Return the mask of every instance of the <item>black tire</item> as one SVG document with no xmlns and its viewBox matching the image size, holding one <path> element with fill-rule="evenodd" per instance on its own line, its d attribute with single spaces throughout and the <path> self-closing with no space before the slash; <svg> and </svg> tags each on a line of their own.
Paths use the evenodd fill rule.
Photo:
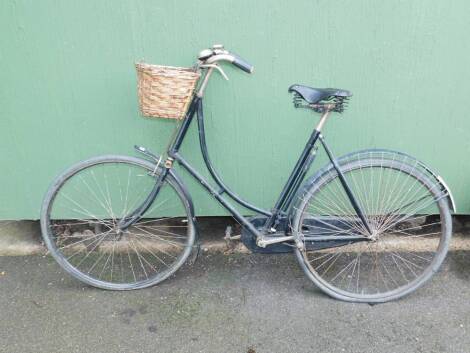
<svg viewBox="0 0 470 353">
<path fill-rule="evenodd" d="M 304 271 L 309 279 L 323 291 L 330 296 L 340 300 L 351 302 L 356 302 L 379 303 L 397 299 L 406 295 L 412 292 L 424 284 L 438 270 L 446 255 L 451 238 L 452 226 L 451 217 L 448 198 L 443 193 L 442 189 L 433 178 L 419 170 L 414 165 L 408 165 L 398 161 L 389 159 L 374 159 L 362 158 L 364 159 L 351 160 L 341 165 L 341 169 L 346 177 L 352 172 L 360 173 L 369 168 L 383 168 L 389 173 L 397 173 L 401 175 L 405 178 L 413 178 L 415 184 L 423 190 L 428 190 L 432 197 L 432 201 L 436 200 L 435 205 L 436 213 L 440 213 L 433 216 L 439 218 L 439 235 L 435 235 L 433 239 L 433 244 L 438 243 L 431 259 L 427 259 L 426 266 L 421 273 L 417 274 L 415 278 L 406 283 L 407 276 L 402 274 L 405 280 L 401 279 L 396 283 L 396 288 L 382 292 L 372 293 L 372 279 L 368 279 L 365 274 L 362 274 L 366 289 L 362 288 L 362 293 L 359 287 L 359 283 L 361 275 L 356 268 L 358 260 L 356 259 L 356 263 L 348 262 L 354 255 L 354 250 L 349 250 L 362 243 L 345 243 L 345 245 L 330 249 L 314 250 L 314 243 L 304 244 L 304 249 L 296 248 L 296 255 L 301 267 Z M 298 208 L 293 221 L 293 233 L 298 234 L 300 238 L 302 233 L 309 225 L 305 225 L 308 220 L 312 224 L 321 224 L 307 219 L 308 217 L 313 218 L 313 216 L 307 216 L 308 213 L 307 208 L 315 202 L 320 203 L 322 190 L 327 190 L 328 185 L 333 185 L 333 183 L 338 183 L 338 176 L 334 169 L 331 167 L 325 169 L 322 175 L 315 179 L 314 183 L 307 186 L 299 203 Z M 374 256 L 368 244 L 368 250 L 364 250 L 365 246 L 360 250 L 356 250 L 357 258 L 359 258 L 359 266 L 361 257 L 365 253 L 370 252 L 370 258 L 377 257 L 377 253 L 381 251 L 382 260 L 384 264 L 389 249 L 387 248 L 388 244 L 400 244 L 401 249 L 406 249 L 405 241 L 411 242 L 412 241 L 407 232 L 413 232 L 406 229 L 408 231 L 394 230 L 400 229 L 401 223 L 397 225 L 393 225 L 392 229 L 383 231 L 385 232 L 376 238 L 375 242 L 384 241 L 379 251 L 377 249 L 381 246 L 377 245 Z M 388 264 L 383 265 L 375 259 L 375 269 L 378 283 L 380 275 L 378 274 L 381 264 L 384 270 L 387 270 Z M 390 257 L 395 260 L 395 256 L 401 257 L 403 250 L 399 250 L 394 252 L 392 248 Z M 351 267 L 346 269 L 346 265 L 341 269 L 338 259 L 342 256 L 347 258 L 344 263 Z M 437 234 L 432 232 L 421 235 L 417 235 L 412 237 L 422 239 L 431 238 L 430 234 Z M 396 233 L 400 235 L 402 243 L 386 240 L 392 237 L 397 237 Z M 354 279 L 353 288 L 356 280 L 355 276 L 357 276 L 358 288 L 350 290 L 351 281 Z M 317 253 L 318 260 L 314 267 L 311 254 Z M 343 251 L 342 255 L 319 255 L 320 251 L 339 254 Z M 378 197 L 385 199 L 385 191 L 381 192 L 377 191 Z M 413 273 L 418 272 L 417 268 L 412 265 L 408 265 Z M 366 203 L 363 198 L 355 196 L 360 204 Z M 416 247 L 408 251 L 412 254 L 419 252 Z M 331 273 L 330 267 L 340 267 L 336 272 Z M 410 258 L 405 258 L 401 267 L 406 269 L 406 262 Z M 380 286 L 387 287 L 386 274 L 382 280 L 386 285 L 380 284 Z M 377 211 L 374 215 L 372 211 L 374 219 L 382 220 L 378 215 Z M 324 264 L 329 258 L 334 260 L 328 260 L 328 271 Z M 343 234 L 347 233 L 335 229 L 334 232 Z M 390 286 L 395 285 L 391 280 L 393 278 L 390 274 Z M 425 228 L 425 219 L 420 227 Z M 401 218 L 403 223 L 407 221 L 407 218 Z M 395 268 L 396 273 L 403 272 L 401 268 L 397 271 Z M 368 263 L 372 266 L 372 262 L 369 258 Z M 424 258 L 427 256 L 413 255 Z M 351 218 L 346 222 L 352 223 Z M 415 218 L 425 217 L 423 216 L 417 216 Z M 400 281 L 405 284 L 399 285 Z M 330 228 L 327 232 L 332 232 Z M 318 230 L 318 235 L 322 232 Z M 325 256 L 325 260 L 320 258 Z M 338 283 L 342 279 L 344 282 Z M 345 288 L 349 280 L 349 285 Z M 320 225 L 327 228 L 324 224 Z M 387 258 L 389 263 L 392 261 Z M 323 278 L 320 272 L 323 272 Z M 351 179 L 348 180 L 352 184 Z M 435 237 L 439 237 L 436 241 Z M 400 267 L 397 262 L 397 267 Z"/>
<path fill-rule="evenodd" d="M 118 213 L 112 209 L 111 200 L 120 205 L 123 214 L 132 208 L 131 201 L 137 205 L 148 195 L 147 191 L 155 183 L 155 165 L 147 161 L 132 157 L 112 155 L 105 155 L 85 160 L 73 166 L 57 177 L 45 195 L 41 212 L 41 228 L 44 241 L 51 254 L 63 269 L 80 281 L 99 288 L 113 290 L 128 290 L 144 288 L 157 284 L 170 276 L 182 266 L 190 254 L 194 244 L 196 231 L 191 206 L 182 187 L 172 175 L 168 174 L 163 187 L 178 207 L 179 217 L 154 217 L 156 210 L 151 208 L 157 206 L 161 199 L 159 194 L 149 210 L 139 224 L 124 234 L 114 231 L 115 225 L 119 220 Z M 126 180 L 121 183 L 121 176 L 113 177 L 106 172 L 115 170 L 117 175 L 123 171 L 130 169 Z M 94 199 L 102 211 L 88 212 L 83 219 L 78 217 L 84 210 L 95 209 Z M 81 206 L 73 207 L 78 202 L 67 196 L 71 191 L 77 199 L 84 200 L 87 207 Z M 70 255 L 71 248 L 82 257 L 83 250 L 87 255 L 77 266 L 76 255 Z M 106 192 L 102 193 L 105 205 L 99 205 L 99 190 L 105 190 L 100 185 L 106 181 Z M 91 268 L 83 269 L 82 265 L 97 257 L 101 254 Z M 142 192 L 135 199 L 131 199 L 131 191 L 141 188 Z M 102 218 L 94 215 L 104 214 L 108 209 L 112 217 Z M 134 268 L 132 258 L 139 260 L 141 268 Z M 96 178 L 96 171 L 103 170 L 104 179 Z M 95 179 L 97 187 L 93 193 L 90 185 L 93 181 Z M 60 208 L 60 204 L 67 204 L 69 199 L 72 206 Z M 115 196 L 118 183 L 120 197 Z M 103 267 L 98 277 L 98 264 Z M 91 175 L 89 183 L 83 178 Z M 126 260 L 127 254 L 129 266 L 122 261 Z M 124 201 L 123 190 L 127 187 Z M 72 234 L 74 227 L 80 229 Z M 83 184 L 83 190 L 76 187 Z M 172 221 L 183 222 L 175 225 Z M 168 208 L 160 214 L 169 212 Z M 132 277 L 128 269 L 132 268 Z M 117 278 L 120 272 L 122 279 Z M 131 178 L 131 170 L 135 172 Z M 121 260 L 118 264 L 118 254 Z"/>
</svg>

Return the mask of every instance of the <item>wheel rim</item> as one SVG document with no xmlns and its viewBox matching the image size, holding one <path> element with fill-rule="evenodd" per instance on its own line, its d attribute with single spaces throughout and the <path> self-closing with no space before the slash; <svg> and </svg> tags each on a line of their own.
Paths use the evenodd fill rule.
<svg viewBox="0 0 470 353">
<path fill-rule="evenodd" d="M 431 276 L 443 260 L 448 245 L 447 236 L 448 208 L 445 199 L 446 195 L 437 183 L 433 182 L 419 170 L 417 162 L 410 164 L 392 160 L 375 158 L 366 163 L 359 160 L 342 167 L 346 178 L 371 228 L 374 240 L 354 243 L 344 242 L 342 246 L 329 249 L 309 250 L 309 244 L 300 254 L 306 269 L 314 281 L 331 294 L 341 299 L 364 301 L 383 301 L 404 295 L 413 290 Z M 321 178 L 311 192 L 307 194 L 301 206 L 302 212 L 298 224 L 302 234 L 309 236 L 332 235 L 357 235 L 370 236 L 355 213 L 333 169 L 329 169 Z"/>
<path fill-rule="evenodd" d="M 57 184 L 47 208 L 46 225 L 47 232 L 46 243 L 54 256 L 65 269 L 80 280 L 99 287 L 113 289 L 126 289 L 141 288 L 158 282 L 168 277 L 183 263 L 189 254 L 194 240 L 194 226 L 189 216 L 187 201 L 181 197 L 179 190 L 171 178 L 167 178 L 154 202 L 140 220 L 123 232 L 119 232 L 118 222 L 142 203 L 155 185 L 155 175 L 147 166 L 127 160 L 99 160 L 90 164 L 67 173 Z"/>
</svg>

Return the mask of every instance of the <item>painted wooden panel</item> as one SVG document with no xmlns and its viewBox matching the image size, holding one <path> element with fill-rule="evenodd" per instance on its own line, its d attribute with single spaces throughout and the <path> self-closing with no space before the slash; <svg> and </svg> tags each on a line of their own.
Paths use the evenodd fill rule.
<svg viewBox="0 0 470 353">
<path fill-rule="evenodd" d="M 0 175 L 0 219 L 38 219 L 42 197 L 53 177 L 66 167 L 81 159 L 104 153 L 133 154 L 133 144 L 144 145 L 156 152 L 163 150 L 174 126 L 172 121 L 142 119 L 138 114 L 133 63 L 138 60 L 178 66 L 191 66 L 199 50 L 216 43 L 222 43 L 255 64 L 255 74 L 251 76 L 226 66 L 229 82 L 216 75 L 208 87 L 205 106 L 209 147 L 215 164 L 228 184 L 249 200 L 266 208 L 271 207 L 318 116 L 294 109 L 286 89 L 293 83 L 349 89 L 355 94 L 346 113 L 330 120 L 324 133 L 336 155 L 369 147 L 383 147 L 405 151 L 423 160 L 442 175 L 454 192 L 460 213 L 470 213 L 470 182 L 468 96 L 470 92 L 470 42 L 466 36 L 470 27 L 470 2 L 462 0 L 440 2 L 420 0 L 379 2 L 370 0 L 350 1 L 299 0 L 293 1 L 163 1 L 147 0 L 23 1 L 4 0 L 0 4 L 0 149 L 2 171 Z M 224 213 L 199 186 L 184 176 L 193 194 L 198 215 L 216 215 Z M 182 150 L 189 159 L 202 167 L 194 125 Z"/>
</svg>

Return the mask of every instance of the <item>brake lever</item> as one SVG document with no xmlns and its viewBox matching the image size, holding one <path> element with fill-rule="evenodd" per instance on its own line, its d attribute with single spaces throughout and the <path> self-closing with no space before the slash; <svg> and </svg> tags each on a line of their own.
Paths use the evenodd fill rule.
<svg viewBox="0 0 470 353">
<path fill-rule="evenodd" d="M 215 64 L 204 64 L 199 66 L 199 67 L 204 68 L 213 68 L 218 70 L 221 75 L 222 75 L 224 79 L 228 81 L 229 79 L 225 73 L 220 66 L 219 66 Z"/>
</svg>

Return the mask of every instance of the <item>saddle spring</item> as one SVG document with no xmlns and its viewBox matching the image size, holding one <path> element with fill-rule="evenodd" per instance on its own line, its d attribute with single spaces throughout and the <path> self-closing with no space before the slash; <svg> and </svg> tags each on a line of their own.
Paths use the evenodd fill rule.
<svg viewBox="0 0 470 353">
<path fill-rule="evenodd" d="M 330 96 L 326 99 L 314 104 L 310 104 L 306 103 L 304 99 L 297 93 L 293 93 L 293 103 L 295 108 L 306 108 L 314 110 L 315 112 L 322 113 L 326 110 L 326 105 L 334 104 L 334 108 L 330 111 L 341 113 L 344 112 L 345 108 L 347 107 L 348 103 L 350 97 Z"/>
</svg>

